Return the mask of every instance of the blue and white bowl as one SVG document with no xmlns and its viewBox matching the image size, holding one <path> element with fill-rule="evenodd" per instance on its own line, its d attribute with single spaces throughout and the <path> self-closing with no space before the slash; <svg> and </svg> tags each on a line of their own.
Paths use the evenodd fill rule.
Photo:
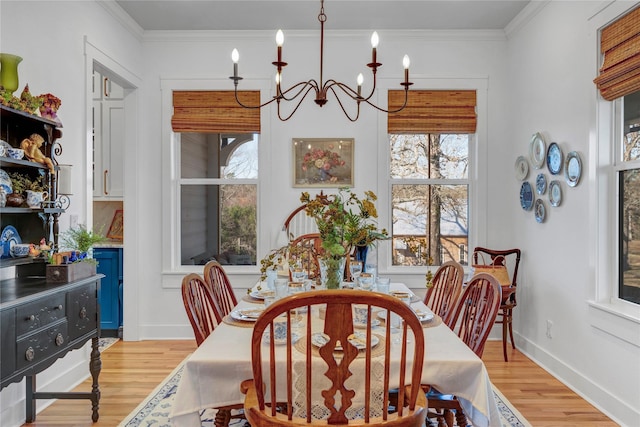
<svg viewBox="0 0 640 427">
<path fill-rule="evenodd" d="M 10 148 L 9 150 L 8 148 L 8 153 L 9 157 L 13 159 L 20 160 L 24 157 L 24 150 L 15 148 Z"/>
<path fill-rule="evenodd" d="M 11 254 L 11 256 L 15 258 L 28 256 L 30 247 L 30 244 L 15 244 L 13 245 L 12 245 L 10 250 Z"/>
</svg>

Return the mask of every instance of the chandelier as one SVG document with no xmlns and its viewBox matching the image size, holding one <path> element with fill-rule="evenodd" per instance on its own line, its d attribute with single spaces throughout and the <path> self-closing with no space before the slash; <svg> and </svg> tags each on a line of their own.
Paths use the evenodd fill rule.
<svg viewBox="0 0 640 427">
<path fill-rule="evenodd" d="M 289 120 L 297 110 L 308 94 L 313 90 L 315 94 L 314 102 L 321 107 L 328 103 L 327 94 L 332 92 L 343 112 L 350 121 L 354 122 L 359 118 L 360 110 L 360 104 L 364 102 L 378 110 L 387 113 L 397 113 L 406 107 L 409 87 L 413 83 L 409 82 L 409 70 L 410 60 L 406 54 L 403 59 L 404 75 L 404 81 L 400 84 L 404 86 L 405 96 L 402 106 L 394 110 L 387 110 L 376 105 L 370 101 L 376 89 L 376 70 L 383 65 L 377 62 L 377 47 L 379 40 L 377 32 L 373 33 L 371 38 L 372 50 L 372 61 L 366 65 L 372 70 L 373 84 L 371 91 L 366 97 L 362 95 L 362 86 L 364 78 L 361 72 L 357 77 L 357 89 L 355 90 L 343 83 L 332 79 L 323 80 L 324 27 L 327 17 L 324 11 L 324 0 L 321 0 L 320 12 L 318 18 L 320 25 L 320 76 L 319 80 L 312 79 L 299 82 L 288 88 L 283 90 L 282 85 L 282 70 L 288 64 L 282 61 L 282 49 L 284 38 L 282 30 L 278 30 L 276 35 L 277 53 L 277 61 L 271 63 L 277 68 L 275 79 L 276 85 L 276 93 L 271 100 L 259 105 L 245 105 L 238 99 L 238 82 L 243 79 L 238 74 L 238 66 L 239 54 L 237 49 L 232 50 L 233 74 L 231 78 L 234 83 L 235 98 L 238 104 L 245 108 L 261 108 L 276 101 L 278 116 L 281 121 Z M 356 112 L 354 116 L 348 113 L 339 94 L 356 102 Z M 282 101 L 297 101 L 290 114 L 283 117 L 280 107 Z"/>
</svg>

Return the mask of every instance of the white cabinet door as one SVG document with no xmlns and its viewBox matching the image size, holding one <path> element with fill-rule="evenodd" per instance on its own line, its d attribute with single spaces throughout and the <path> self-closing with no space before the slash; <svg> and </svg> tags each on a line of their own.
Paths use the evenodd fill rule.
<svg viewBox="0 0 640 427">
<path fill-rule="evenodd" d="M 94 199 L 123 199 L 123 179 L 124 175 L 123 162 L 124 114 L 124 102 L 120 100 L 103 99 L 102 101 L 94 101 Z"/>
</svg>

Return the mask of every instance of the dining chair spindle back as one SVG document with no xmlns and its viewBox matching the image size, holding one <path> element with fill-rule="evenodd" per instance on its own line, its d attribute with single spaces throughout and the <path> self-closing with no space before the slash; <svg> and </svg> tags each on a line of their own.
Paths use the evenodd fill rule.
<svg viewBox="0 0 640 427">
<path fill-rule="evenodd" d="M 328 290 L 320 292 L 306 292 L 286 297 L 270 305 L 257 320 L 254 326 L 251 349 L 253 378 L 243 382 L 241 388 L 246 394 L 244 409 L 246 418 L 253 427 L 286 427 L 310 425 L 347 425 L 351 422 L 363 426 L 423 427 L 428 403 L 420 387 L 411 387 L 411 384 L 420 384 L 424 354 L 424 335 L 420 321 L 408 305 L 392 296 L 359 290 Z M 391 322 L 385 322 L 385 328 L 371 329 L 374 308 L 386 313 L 386 320 L 396 316 L 403 320 L 397 323 L 399 331 L 392 336 Z M 366 315 L 366 326 L 359 335 L 354 335 L 354 307 L 363 308 Z M 404 403 L 390 412 L 389 391 L 391 387 L 398 387 L 398 402 Z M 283 322 L 286 330 L 278 344 L 278 324 Z M 324 316 L 319 315 L 320 307 L 324 308 Z M 397 336 L 397 344 L 391 344 Z"/>
<path fill-rule="evenodd" d="M 485 344 L 500 307 L 501 295 L 501 285 L 495 277 L 486 273 L 479 273 L 472 278 L 459 299 L 452 321 L 457 330 L 457 334 L 476 355 L 481 358 Z M 427 394 L 430 410 L 428 417 L 438 419 L 439 426 L 454 427 L 454 414 L 458 426 L 467 426 L 467 419 L 455 395 L 444 394 L 432 387 L 422 387 L 428 389 Z"/>
<path fill-rule="evenodd" d="M 182 293 L 182 297 L 186 313 L 193 329 L 196 341 L 198 346 L 203 342 L 220 322 L 222 318 L 209 290 L 201 276 L 196 273 L 190 273 L 183 278 L 181 287 Z"/>
<path fill-rule="evenodd" d="M 462 285 L 464 274 L 464 269 L 460 264 L 454 261 L 449 261 L 442 264 L 437 270 L 432 280 L 432 286 L 428 288 L 424 302 L 436 315 L 440 316 L 446 325 L 453 329 L 451 322 L 456 307 L 457 301 L 462 289 Z"/>
<path fill-rule="evenodd" d="M 211 260 L 205 264 L 204 271 L 204 279 L 212 294 L 214 301 L 217 305 L 222 316 L 223 317 L 229 314 L 238 303 L 232 287 L 228 277 L 222 266 L 216 261 Z"/>
</svg>

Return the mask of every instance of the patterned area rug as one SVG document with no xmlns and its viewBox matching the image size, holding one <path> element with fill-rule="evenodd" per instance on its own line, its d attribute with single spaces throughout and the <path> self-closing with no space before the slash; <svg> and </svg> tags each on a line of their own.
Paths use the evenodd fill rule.
<svg viewBox="0 0 640 427">
<path fill-rule="evenodd" d="M 99 345 L 98 343 L 99 351 L 102 353 L 118 341 L 119 341 L 119 338 L 99 338 Z"/>
<path fill-rule="evenodd" d="M 176 391 L 181 377 L 184 361 L 139 405 L 139 406 L 120 423 L 118 427 L 171 427 L 172 425 L 168 418 Z M 501 418 L 502 426 L 507 427 L 532 427 L 530 423 L 523 417 L 499 391 L 494 386 L 494 393 Z M 214 427 L 215 410 L 207 409 L 201 413 L 202 427 Z M 239 420 L 229 424 L 234 427 L 242 427 L 245 421 Z"/>
</svg>

